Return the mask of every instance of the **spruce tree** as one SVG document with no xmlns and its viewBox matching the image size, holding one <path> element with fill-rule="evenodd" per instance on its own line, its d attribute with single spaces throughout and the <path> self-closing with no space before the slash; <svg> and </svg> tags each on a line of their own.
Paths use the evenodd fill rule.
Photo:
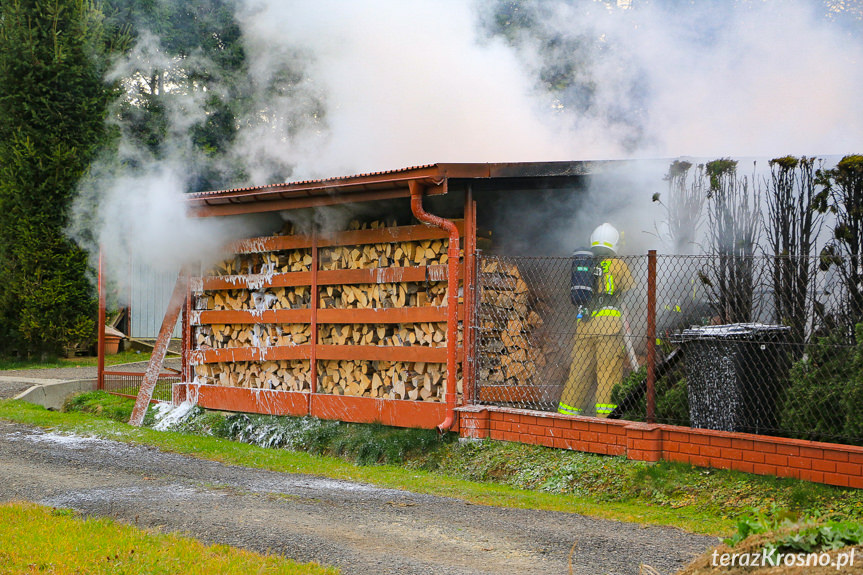
<svg viewBox="0 0 863 575">
<path fill-rule="evenodd" d="M 0 5 L 0 278 L 0 354 L 57 354 L 73 346 L 91 344 L 95 335 L 96 295 L 88 276 L 87 256 L 64 235 L 70 202 L 77 184 L 106 140 L 105 116 L 113 93 L 102 79 L 107 65 L 101 13 L 95 5 L 84 0 L 4 0 Z"/>
</svg>

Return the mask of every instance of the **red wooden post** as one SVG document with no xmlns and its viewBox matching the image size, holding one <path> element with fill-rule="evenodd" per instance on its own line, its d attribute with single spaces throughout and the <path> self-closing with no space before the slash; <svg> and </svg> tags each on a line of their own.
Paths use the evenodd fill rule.
<svg viewBox="0 0 863 575">
<path fill-rule="evenodd" d="M 102 250 L 100 249 L 98 261 L 98 313 L 97 326 L 98 330 L 97 343 L 97 355 L 98 359 L 97 368 L 97 389 L 104 390 L 105 352 L 105 335 L 106 313 L 106 303 L 105 288 L 103 274 L 103 257 Z"/>
<path fill-rule="evenodd" d="M 473 329 L 475 320 L 474 308 L 475 304 L 476 252 L 476 203 L 473 199 L 472 189 L 469 185 L 465 194 L 464 249 L 464 268 L 462 276 L 463 296 L 463 319 L 462 323 L 463 339 L 462 371 L 463 377 L 463 403 L 472 404 L 476 402 L 475 381 L 475 346 Z"/>
<path fill-rule="evenodd" d="M 311 345 L 310 352 L 310 389 L 308 407 L 308 414 L 313 416 L 312 409 L 313 396 L 317 393 L 317 373 L 318 323 L 317 314 L 319 303 L 319 290 L 318 279 L 319 257 L 318 236 L 317 231 L 315 228 L 312 232 L 311 245 L 311 280 L 310 291 L 311 295 L 310 306 L 310 340 Z"/>
<path fill-rule="evenodd" d="M 646 421 L 650 423 L 655 423 L 655 366 L 656 328 L 656 250 L 650 250 L 648 254 L 647 319 L 647 362 Z"/>
<path fill-rule="evenodd" d="M 182 309 L 181 322 L 181 370 L 180 368 L 181 383 L 191 382 L 190 357 L 191 343 L 193 330 L 191 328 L 191 305 L 192 295 L 190 282 L 187 282 L 185 297 Z"/>
</svg>

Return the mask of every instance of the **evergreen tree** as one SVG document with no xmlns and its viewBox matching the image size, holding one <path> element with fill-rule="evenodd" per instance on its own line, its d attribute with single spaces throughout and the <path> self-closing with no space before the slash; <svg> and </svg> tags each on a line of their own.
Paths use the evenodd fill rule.
<svg viewBox="0 0 863 575">
<path fill-rule="evenodd" d="M 91 343 L 95 335 L 96 302 L 94 290 L 87 277 L 87 256 L 64 235 L 69 205 L 77 184 L 107 138 L 105 117 L 112 94 L 103 79 L 107 63 L 101 11 L 86 0 L 4 0 L 0 5 L 0 275 L 0 353 L 54 354 L 72 346 Z"/>
</svg>

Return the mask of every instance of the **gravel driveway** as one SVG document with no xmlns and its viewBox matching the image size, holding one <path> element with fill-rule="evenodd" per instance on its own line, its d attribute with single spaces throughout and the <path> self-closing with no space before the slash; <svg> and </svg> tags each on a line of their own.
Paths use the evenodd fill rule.
<svg viewBox="0 0 863 575">
<path fill-rule="evenodd" d="M 573 574 L 637 574 L 640 562 L 670 574 L 717 542 L 716 538 L 690 534 L 672 528 L 648 527 L 556 512 L 486 507 L 457 500 L 316 477 L 241 468 L 99 439 L 60 435 L 23 425 L 0 421 L 0 500 L 27 499 L 48 505 L 74 508 L 88 514 L 107 515 L 142 526 L 181 531 L 208 542 L 218 542 L 261 551 L 273 551 L 301 561 L 315 561 L 340 567 L 345 574 L 569 574 L 568 561 L 574 544 Z"/>
</svg>

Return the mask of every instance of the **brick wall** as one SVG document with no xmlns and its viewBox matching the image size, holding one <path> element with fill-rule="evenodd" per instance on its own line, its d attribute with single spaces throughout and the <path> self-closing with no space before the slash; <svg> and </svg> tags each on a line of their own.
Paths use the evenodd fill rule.
<svg viewBox="0 0 863 575">
<path fill-rule="evenodd" d="M 666 460 L 687 463 L 698 466 L 737 470 L 757 474 L 790 477 L 845 487 L 863 488 L 863 447 L 814 442 L 766 436 L 582 417 L 498 407 L 472 406 L 458 409 L 460 434 L 464 437 L 497 439 L 609 455 L 624 455 L 630 459 L 648 461 Z"/>
</svg>

